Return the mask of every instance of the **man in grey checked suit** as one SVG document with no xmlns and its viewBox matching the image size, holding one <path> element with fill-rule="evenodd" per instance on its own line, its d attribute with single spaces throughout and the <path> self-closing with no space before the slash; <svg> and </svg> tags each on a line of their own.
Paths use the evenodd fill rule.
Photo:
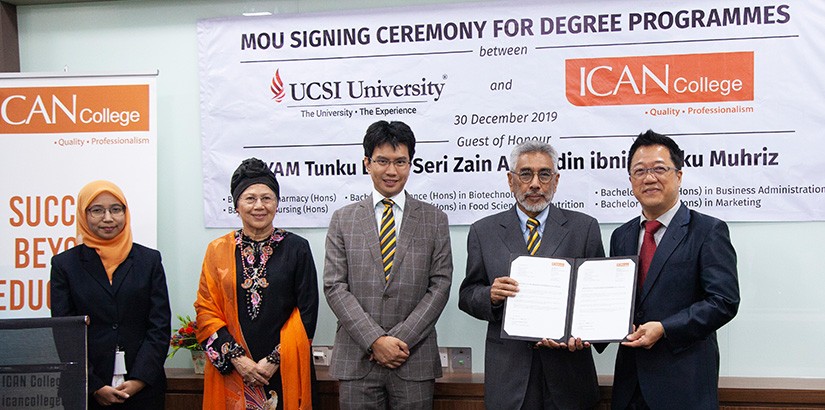
<svg viewBox="0 0 825 410">
<path fill-rule="evenodd" d="M 404 191 L 415 149 L 415 137 L 410 128 L 402 122 L 378 121 L 369 127 L 364 138 L 364 164 L 373 182 L 372 194 L 368 198 L 344 207 L 333 214 L 327 236 L 324 275 L 324 290 L 327 302 L 339 320 L 329 374 L 340 380 L 340 409 L 432 409 L 435 378 L 442 376 L 435 325 L 448 299 L 453 269 L 447 216 L 432 205 L 416 200 Z M 386 247 L 379 246 L 379 229 L 383 227 L 388 206 L 392 211 L 390 219 L 398 229 L 381 230 L 394 235 Z M 382 248 L 392 249 L 394 239 L 395 253 L 382 256 Z M 394 201 L 385 206 L 385 198 Z"/>
<path fill-rule="evenodd" d="M 556 151 L 548 144 L 536 141 L 528 141 L 514 148 L 510 160 L 511 169 L 507 175 L 508 183 L 517 203 L 510 209 L 479 220 L 472 225 L 468 237 L 468 255 L 466 275 L 460 289 L 459 308 L 474 317 L 488 322 L 485 350 L 485 404 L 487 409 L 582 409 L 595 407 L 599 398 L 597 377 L 589 343 L 578 338 L 571 338 L 564 344 L 545 338 L 537 343 L 500 338 L 504 300 L 518 293 L 518 282 L 508 277 L 511 255 L 528 255 L 528 242 L 534 243 L 528 223 L 538 227 L 540 241 L 534 256 L 551 257 L 603 257 L 604 253 L 598 221 L 582 213 L 557 208 L 551 202 L 559 182 Z"/>
</svg>

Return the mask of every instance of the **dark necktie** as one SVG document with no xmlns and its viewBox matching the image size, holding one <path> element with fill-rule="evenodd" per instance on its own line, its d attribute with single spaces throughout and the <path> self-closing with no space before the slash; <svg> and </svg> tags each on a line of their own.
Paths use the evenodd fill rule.
<svg viewBox="0 0 825 410">
<path fill-rule="evenodd" d="M 529 231 L 528 234 L 527 248 L 530 255 L 534 255 L 537 251 L 541 244 L 541 239 L 538 232 L 538 228 L 541 222 L 533 218 L 528 218 L 526 225 Z"/>
<path fill-rule="evenodd" d="M 655 240 L 654 235 L 663 225 L 658 221 L 655 220 L 651 221 L 646 221 L 644 224 L 645 231 L 641 248 L 639 254 L 639 276 L 637 285 L 641 287 L 645 281 L 652 259 L 657 247 Z"/>
<path fill-rule="evenodd" d="M 390 272 L 392 267 L 396 244 L 396 233 L 394 219 L 394 215 L 392 209 L 394 202 L 389 199 L 383 199 L 384 209 L 382 216 L 379 233 L 381 251 L 385 281 L 389 281 Z"/>
</svg>

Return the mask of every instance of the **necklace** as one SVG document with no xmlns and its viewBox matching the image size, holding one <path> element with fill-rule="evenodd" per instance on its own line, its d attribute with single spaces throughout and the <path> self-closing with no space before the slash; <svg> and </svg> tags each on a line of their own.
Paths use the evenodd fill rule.
<svg viewBox="0 0 825 410">
<path fill-rule="evenodd" d="M 259 314 L 263 300 L 261 290 L 268 287 L 266 264 L 274 251 L 286 235 L 286 231 L 275 229 L 270 237 L 263 241 L 257 242 L 243 234 L 241 229 L 235 232 L 235 242 L 241 253 L 241 260 L 243 279 L 241 286 L 246 292 L 247 311 L 251 320 L 255 320 Z"/>
</svg>

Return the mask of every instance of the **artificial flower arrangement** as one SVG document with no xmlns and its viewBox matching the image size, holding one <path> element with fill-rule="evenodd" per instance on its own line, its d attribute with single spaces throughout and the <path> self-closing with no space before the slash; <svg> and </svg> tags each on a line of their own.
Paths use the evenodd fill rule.
<svg viewBox="0 0 825 410">
<path fill-rule="evenodd" d="M 189 315 L 185 316 L 177 315 L 181 327 L 173 333 L 170 342 L 172 349 L 168 356 L 169 358 L 173 357 L 180 348 L 183 348 L 192 351 L 203 351 L 202 346 L 197 342 L 196 335 L 197 325 L 196 321 L 191 319 Z"/>
</svg>

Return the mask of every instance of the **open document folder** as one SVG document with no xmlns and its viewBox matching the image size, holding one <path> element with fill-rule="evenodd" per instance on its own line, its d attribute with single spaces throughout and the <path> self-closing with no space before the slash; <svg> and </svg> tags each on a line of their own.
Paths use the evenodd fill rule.
<svg viewBox="0 0 825 410">
<path fill-rule="evenodd" d="M 518 256 L 511 263 L 509 276 L 518 282 L 519 292 L 505 301 L 501 338 L 535 341 L 545 338 L 566 342 L 571 336 L 590 342 L 621 342 L 632 330 L 632 323 L 636 285 L 637 257 L 591 258 L 550 258 L 527 256 Z"/>
</svg>

